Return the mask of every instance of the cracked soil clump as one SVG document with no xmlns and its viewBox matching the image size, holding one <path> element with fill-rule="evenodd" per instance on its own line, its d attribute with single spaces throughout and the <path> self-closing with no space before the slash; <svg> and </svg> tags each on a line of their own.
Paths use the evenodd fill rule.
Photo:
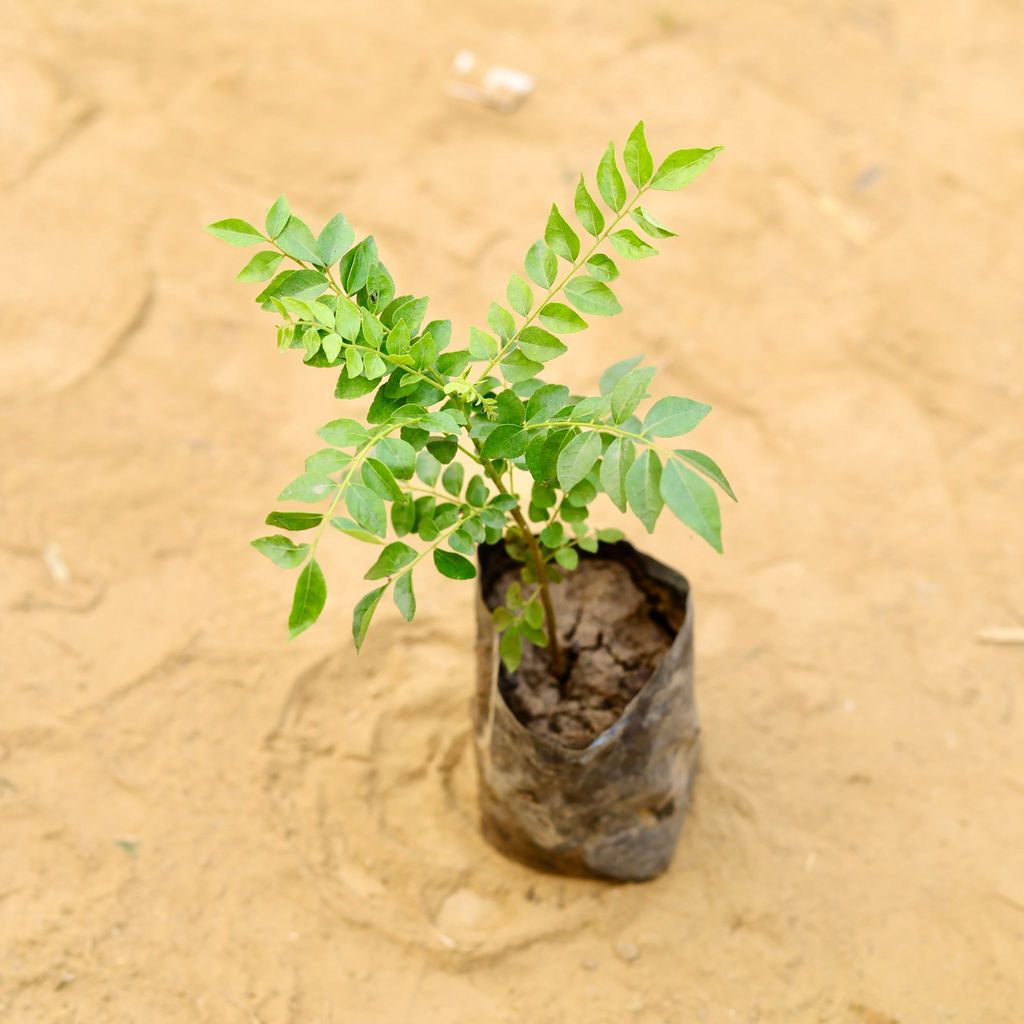
<svg viewBox="0 0 1024 1024">
<path fill-rule="evenodd" d="M 567 669 L 562 683 L 551 674 L 547 651 L 526 644 L 521 665 L 513 675 L 502 672 L 501 691 L 516 717 L 535 734 L 571 748 L 584 748 L 618 719 L 629 702 L 644 685 L 671 644 L 675 633 L 665 622 L 625 565 L 610 561 L 585 559 L 562 583 L 552 588 L 552 597 Z M 510 571 L 498 584 L 497 593 L 503 602 L 505 591 L 518 574 Z"/>
</svg>

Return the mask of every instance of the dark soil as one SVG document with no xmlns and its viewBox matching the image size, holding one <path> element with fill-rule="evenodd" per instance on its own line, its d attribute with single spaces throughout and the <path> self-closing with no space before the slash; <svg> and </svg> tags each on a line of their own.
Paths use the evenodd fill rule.
<svg viewBox="0 0 1024 1024">
<path fill-rule="evenodd" d="M 559 681 L 551 674 L 548 651 L 526 644 L 521 665 L 512 676 L 502 671 L 501 690 L 514 714 L 532 732 L 571 748 L 584 748 L 619 718 L 626 706 L 648 680 L 674 639 L 675 632 L 659 611 L 657 598 L 642 588 L 624 563 L 602 559 L 585 559 L 563 582 L 551 589 L 566 666 L 565 678 Z M 519 576 L 517 571 L 506 572 L 494 588 L 492 600 L 500 604 L 509 585 Z"/>
</svg>

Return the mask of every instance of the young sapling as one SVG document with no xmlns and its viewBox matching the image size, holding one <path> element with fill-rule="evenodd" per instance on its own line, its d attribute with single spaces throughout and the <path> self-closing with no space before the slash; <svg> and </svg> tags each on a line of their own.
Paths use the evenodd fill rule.
<svg viewBox="0 0 1024 1024">
<path fill-rule="evenodd" d="M 621 531 L 593 527 L 589 507 L 604 493 L 620 511 L 631 511 L 651 533 L 664 506 L 715 549 L 722 550 L 718 489 L 736 499 L 720 467 L 706 454 L 676 445 L 711 411 L 707 404 L 671 395 L 647 403 L 655 372 L 639 355 L 617 363 L 602 373 L 598 395 L 582 396 L 541 376 L 591 319 L 622 312 L 611 283 L 620 275 L 618 262 L 656 256 L 655 242 L 675 235 L 640 203 L 649 193 L 683 188 L 709 165 L 721 148 L 675 150 L 655 168 L 640 121 L 623 148 L 624 179 L 611 143 L 596 166 L 596 197 L 581 175 L 572 205 L 578 228 L 553 204 L 542 237 L 529 247 L 522 270 L 509 278 L 503 302 L 491 302 L 484 327 L 472 326 L 464 343 L 454 345 L 450 320 L 426 320 L 428 298 L 399 293 L 371 235 L 358 241 L 345 217 L 337 213 L 316 236 L 281 195 L 269 210 L 262 230 L 241 219 L 220 220 L 207 229 L 232 245 L 261 247 L 236 277 L 263 285 L 255 301 L 278 318 L 277 347 L 300 350 L 304 364 L 331 372 L 340 401 L 373 395 L 364 417 L 332 419 L 316 432 L 324 445 L 306 459 L 303 473 L 282 489 L 278 501 L 310 505 L 312 511 L 271 511 L 265 522 L 281 531 L 252 541 L 255 548 L 283 569 L 299 570 L 288 626 L 293 638 L 318 621 L 328 590 L 316 555 L 326 536 L 340 533 L 380 549 L 365 578 L 375 585 L 355 606 L 351 627 L 357 649 L 363 644 L 375 610 L 388 589 L 405 620 L 415 616 L 414 572 L 429 558 L 438 572 L 454 580 L 474 579 L 476 546 L 500 541 L 520 567 L 520 578 L 493 613 L 503 663 L 511 673 L 520 663 L 524 643 L 548 648 L 552 675 L 561 680 L 565 670 L 550 588 L 576 569 L 580 553 L 623 538 Z"/>
</svg>

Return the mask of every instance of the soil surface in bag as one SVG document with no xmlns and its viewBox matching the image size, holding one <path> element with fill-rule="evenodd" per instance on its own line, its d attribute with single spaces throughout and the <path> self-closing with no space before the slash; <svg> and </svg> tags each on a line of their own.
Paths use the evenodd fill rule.
<svg viewBox="0 0 1024 1024">
<path fill-rule="evenodd" d="M 680 623 L 673 629 L 648 581 L 646 589 L 625 564 L 615 561 L 583 558 L 577 570 L 566 574 L 565 581 L 552 587 L 552 597 L 565 664 L 563 680 L 556 679 L 551 672 L 549 650 L 525 644 L 522 662 L 514 674 L 501 673 L 501 691 L 514 714 L 531 732 L 570 748 L 584 748 L 614 723 L 650 677 L 672 642 Z M 502 603 L 508 587 L 520 577 L 516 569 L 502 574 L 488 602 Z"/>
</svg>

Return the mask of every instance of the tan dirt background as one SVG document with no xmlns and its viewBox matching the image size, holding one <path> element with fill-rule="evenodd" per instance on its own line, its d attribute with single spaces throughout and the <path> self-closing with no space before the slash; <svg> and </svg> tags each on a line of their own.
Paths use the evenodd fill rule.
<svg viewBox="0 0 1024 1024">
<path fill-rule="evenodd" d="M 1014 0 L 601 4 L 574 2 L 215 3 L 5 2 L 0 13 L 0 214 L 4 232 L 0 335 L 0 1020 L 16 1022 L 259 1022 L 263 1024 L 833 1022 L 844 1024 L 1018 1024 L 1024 1017 L 1024 645 L 986 642 L 987 630 L 1024 627 L 1023 6 Z M 642 115 L 655 150 L 721 143 L 728 149 L 701 182 L 651 205 L 682 233 L 650 264 L 629 266 L 620 290 L 627 314 L 580 337 L 559 367 L 572 385 L 591 390 L 603 365 L 641 351 L 662 367 L 657 387 L 715 405 L 694 442 L 719 457 L 742 497 L 726 510 L 726 557 L 720 558 L 668 518 L 641 546 L 687 571 L 696 587 L 704 766 L 675 866 L 655 884 L 619 887 L 536 875 L 495 855 L 477 835 L 466 741 L 473 666 L 471 586 L 421 576 L 419 623 L 406 628 L 389 602 L 357 661 L 347 631 L 366 551 L 338 537 L 325 557 L 331 594 L 323 625 L 290 645 L 284 636 L 290 581 L 248 548 L 279 488 L 298 472 L 319 424 L 339 414 L 328 376 L 274 351 L 271 321 L 230 278 L 246 257 L 200 231 L 219 216 L 257 218 L 280 190 L 312 221 L 342 209 L 359 231 L 374 231 L 401 288 L 427 294 L 464 332 L 501 290 L 557 197 Z M 512 117 L 456 102 L 444 92 L 459 47 L 536 74 L 538 92 Z"/>
</svg>

